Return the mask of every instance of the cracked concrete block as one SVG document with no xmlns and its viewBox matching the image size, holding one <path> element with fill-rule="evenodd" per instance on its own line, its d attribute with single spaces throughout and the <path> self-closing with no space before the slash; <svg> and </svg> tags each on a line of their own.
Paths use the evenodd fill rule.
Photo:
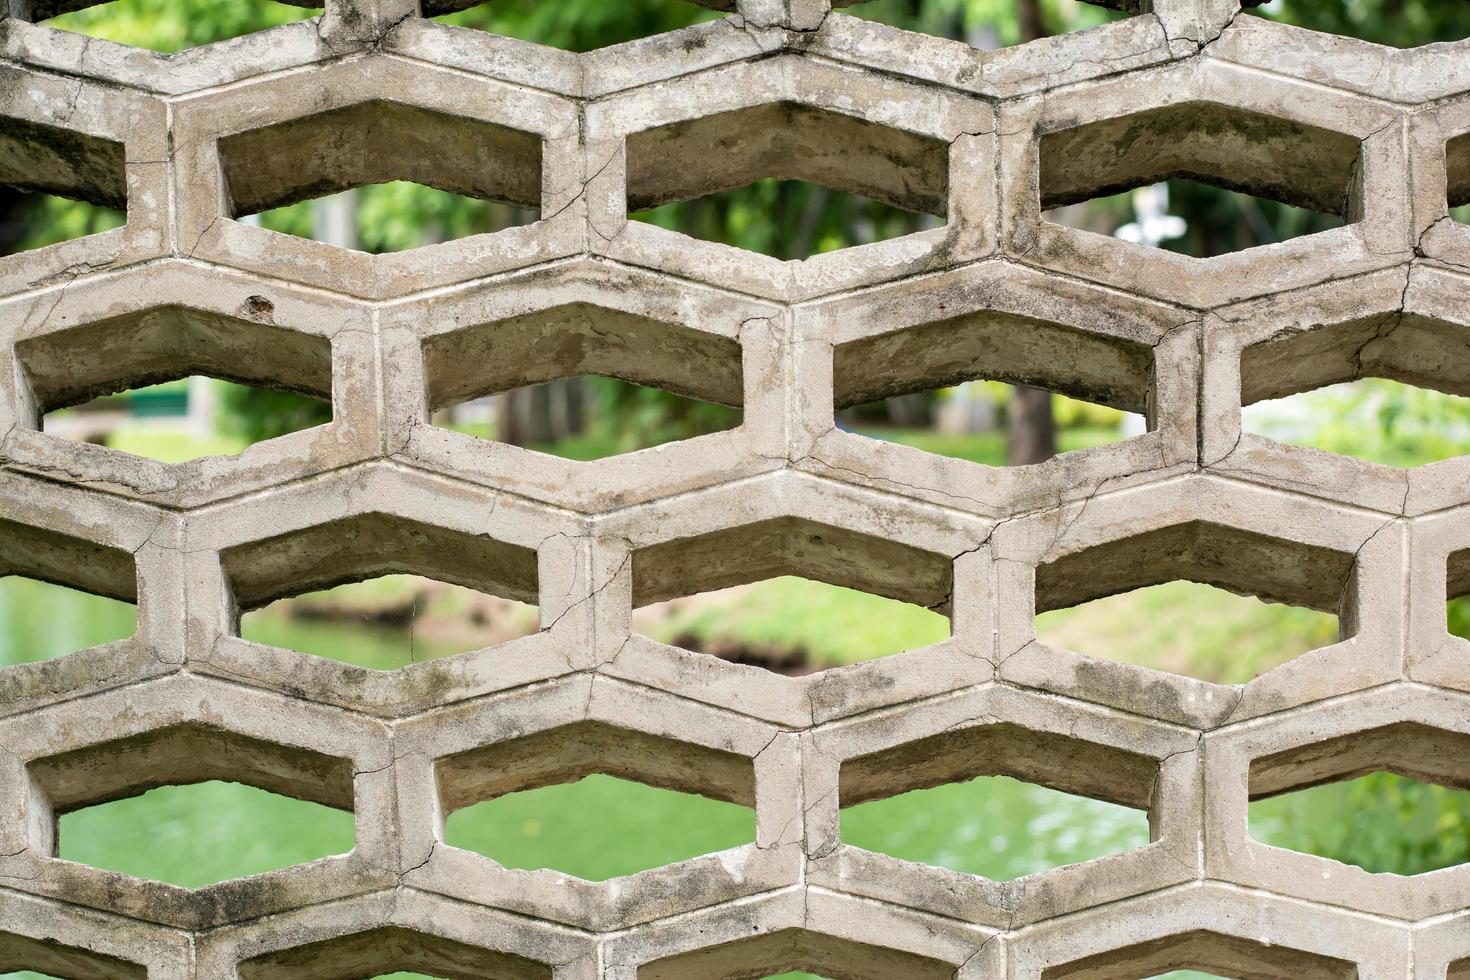
<svg viewBox="0 0 1470 980">
<path fill-rule="evenodd" d="M 0 260 L 0 571 L 137 603 L 134 636 L 0 672 L 0 968 L 91 978 L 335 977 L 402 970 L 523 980 L 729 980 L 799 970 L 842 979 L 1129 980 L 1182 968 L 1261 978 L 1470 978 L 1470 865 L 1404 878 L 1268 847 L 1248 835 L 1249 801 L 1378 769 L 1465 788 L 1470 644 L 1447 631 L 1445 601 L 1470 592 L 1470 456 L 1404 470 L 1244 434 L 1246 405 L 1367 376 L 1467 395 L 1470 229 L 1449 215 L 1470 200 L 1470 40 L 1399 51 L 1243 16 L 1237 0 L 1108 0 L 1126 18 L 993 52 L 850 17 L 842 0 L 696 0 L 723 18 L 582 54 L 430 21 L 467 0 L 330 0 L 321 17 L 165 56 L 48 27 L 58 3 L 13 4 L 0 23 L 0 184 L 127 209 L 124 227 Z M 57 814 L 161 786 L 227 778 L 353 812 L 351 852 L 191 891 L 57 859 Z M 602 882 L 511 868 L 445 843 L 447 816 L 475 802 L 594 773 L 700 794 L 752 809 L 753 838 L 741 847 Z M 1147 813 L 1149 842 L 1133 850 L 1004 882 L 867 852 L 841 840 L 844 806 L 999 773 Z M 1336 614 L 1342 638 L 1241 685 L 1219 684 L 1099 659 L 1038 641 L 1036 613 L 1179 578 Z M 661 600 L 783 575 L 804 576 L 929 608 L 949 620 L 946 640 L 867 662 L 790 677 L 639 634 L 634 610 Z M 390 572 L 423 574 L 539 606 L 534 635 L 394 671 L 373 671 L 242 639 L 240 615 L 275 598 Z M 844 431 L 843 407 L 975 380 L 1031 385 L 1138 414 L 1140 434 L 1029 467 L 988 467 Z M 98 394 L 198 373 L 331 401 L 331 421 L 224 456 L 166 465 L 46 432 L 44 415 Z M 436 425 L 450 405 L 591 373 L 740 409 L 733 429 L 587 462 L 565 460 Z M 930 216 L 918 233 L 787 262 L 637 221 L 638 212 L 769 178 L 803 180 Z M 1061 225 L 1049 209 L 1169 179 L 1195 179 L 1335 215 L 1342 228 L 1200 260 Z M 275 233 L 238 220 L 266 208 L 396 179 L 520 207 L 530 224 L 380 256 Z"/>
<path fill-rule="evenodd" d="M 1453 761 L 1463 756 L 1467 736 L 1465 694 L 1402 688 L 1373 697 L 1353 695 L 1341 706 L 1314 705 L 1292 716 L 1274 718 L 1258 726 L 1206 734 L 1204 741 L 1206 767 L 1219 775 L 1205 786 L 1206 867 L 1210 877 L 1226 881 L 1259 883 L 1277 894 L 1357 910 L 1390 919 L 1413 921 L 1463 910 L 1470 887 L 1470 868 L 1459 866 L 1415 876 L 1374 874 L 1356 866 L 1265 845 L 1250 837 L 1244 816 L 1246 802 L 1325 782 L 1380 770 L 1455 789 L 1465 785 L 1464 774 Z"/>
<path fill-rule="evenodd" d="M 1320 913 L 1275 896 L 1243 893 L 1212 883 L 1196 883 L 1175 891 L 1087 914 L 1082 928 L 1059 928 L 1053 924 L 1043 925 L 1010 946 L 1013 976 L 1029 980 L 1147 976 L 1179 969 L 1325 980 L 1340 978 L 1388 978 L 1400 976 L 1411 935 L 1406 929 L 1337 912 Z"/>
</svg>

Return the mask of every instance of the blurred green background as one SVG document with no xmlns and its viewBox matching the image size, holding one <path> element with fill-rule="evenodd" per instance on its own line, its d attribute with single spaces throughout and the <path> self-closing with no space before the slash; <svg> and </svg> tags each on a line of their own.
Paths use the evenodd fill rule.
<svg viewBox="0 0 1470 980">
<path fill-rule="evenodd" d="M 66 816 L 61 823 L 61 857 L 191 887 L 347 851 L 353 840 L 352 816 L 229 783 L 169 788 Z M 596 775 L 582 781 L 480 803 L 450 817 L 445 839 L 519 868 L 551 867 L 595 880 L 750 842 L 754 815 L 742 808 Z M 1003 880 L 1144 844 L 1148 833 L 1143 813 L 1000 777 L 989 777 L 850 808 L 841 819 L 844 841 L 897 856 Z M 634 626 L 654 639 L 794 674 L 868 659 L 944 640 L 949 622 L 925 609 L 804 580 L 778 579 L 638 610 Z M 1037 625 L 1043 640 L 1098 656 L 1235 684 L 1337 638 L 1336 618 L 1187 583 L 1174 583 L 1043 615 Z M 277 603 L 244 618 L 245 638 L 381 670 L 489 646 L 537 629 L 534 609 L 427 580 L 396 576 Z M 1253 804 L 1249 828 L 1258 839 L 1382 871 L 1413 875 L 1470 860 L 1470 795 L 1379 773 Z M 942 391 L 906 395 L 843 413 L 838 422 L 852 431 L 990 465 L 1036 462 L 1053 453 L 1114 442 L 1142 431 L 1141 419 L 1068 399 L 981 380 Z M 435 423 L 575 459 L 590 459 L 737 426 L 740 413 L 609 379 L 588 377 L 499 395 L 441 412 Z M 323 423 L 329 405 L 197 377 L 120 394 L 48 416 L 48 431 L 167 461 L 238 452 L 252 442 Z M 1417 465 L 1470 451 L 1470 412 L 1464 399 L 1370 379 L 1248 409 L 1248 430 L 1400 467 Z M 667 228 L 788 259 L 932 228 L 937 220 L 799 182 L 765 182 L 636 216 Z M 267 228 L 378 254 L 533 222 L 534 213 L 396 182 L 251 217 Z M 1332 218 L 1187 182 L 1068 207 L 1050 218 L 1098 233 L 1129 235 L 1148 218 L 1167 218 L 1178 233 L 1149 244 L 1193 255 L 1218 254 L 1332 227 Z M 494 0 L 440 21 L 582 52 L 720 17 L 681 0 Z M 262 0 L 120 0 L 54 19 L 53 26 L 167 52 L 288 23 L 315 13 Z M 1119 20 L 1124 15 L 1070 0 L 875 0 L 846 13 L 989 48 Z M 0 579 L 0 666 L 43 660 L 133 633 L 135 611 L 127 605 L 15 577 Z M 1470 37 L 1470 3 L 1459 0 L 1274 0 L 1250 14 L 1402 47 Z M 120 225 L 119 212 L 0 189 L 0 255 Z M 1470 637 L 1470 605 L 1456 599 L 1446 609 L 1452 632 Z"/>
</svg>

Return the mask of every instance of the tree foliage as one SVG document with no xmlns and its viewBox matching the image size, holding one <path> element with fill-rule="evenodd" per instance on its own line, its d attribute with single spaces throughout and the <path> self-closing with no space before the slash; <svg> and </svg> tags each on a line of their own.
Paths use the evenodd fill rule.
<svg viewBox="0 0 1470 980">
<path fill-rule="evenodd" d="M 1438 42 L 1450 42 L 1470 37 L 1470 3 L 1465 0 L 1272 0 L 1254 9 L 1253 13 L 1288 24 L 1403 48 Z"/>
<path fill-rule="evenodd" d="M 1350 782 L 1329 784 L 1252 805 L 1251 819 L 1252 835 L 1269 843 L 1353 864 L 1375 873 L 1420 874 L 1470 862 L 1470 793 L 1408 779 L 1389 772 L 1376 772 Z"/>
</svg>

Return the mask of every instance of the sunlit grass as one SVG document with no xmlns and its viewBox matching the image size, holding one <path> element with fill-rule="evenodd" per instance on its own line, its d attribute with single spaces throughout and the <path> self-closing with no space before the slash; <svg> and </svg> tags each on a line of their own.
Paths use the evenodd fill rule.
<svg viewBox="0 0 1470 980">
<path fill-rule="evenodd" d="M 1242 417 L 1242 429 L 1290 445 L 1313 447 L 1395 467 L 1409 468 L 1470 453 L 1470 399 L 1376 377 L 1330 386 L 1246 407 Z"/>
<path fill-rule="evenodd" d="M 1088 602 L 1071 608 L 1043 613 L 1037 617 L 1037 634 L 1042 643 L 1094 656 L 1182 674 L 1217 683 L 1241 684 L 1310 650 L 1338 641 L 1337 619 L 1333 615 L 1239 595 L 1198 583 L 1178 581 Z"/>
<path fill-rule="evenodd" d="M 926 430 L 894 429 L 877 426 L 869 427 L 865 426 L 854 430 L 864 435 L 909 446 L 939 455 L 994 466 L 1006 466 L 1006 436 L 1002 431 L 970 434 L 949 434 Z M 1101 427 L 1067 428 L 1059 430 L 1057 448 L 1059 453 L 1111 444 L 1121 440 L 1117 428 Z"/>
<path fill-rule="evenodd" d="M 801 652 L 805 661 L 816 667 L 854 663 L 940 642 L 950 637 L 950 623 L 945 616 L 920 606 L 820 582 L 789 576 L 663 603 L 637 611 L 635 626 L 660 642 L 675 643 L 687 636 L 713 647 L 726 642 L 756 650 Z"/>
<path fill-rule="evenodd" d="M 462 11 L 435 17 L 442 23 L 471 28 L 578 52 L 584 52 L 722 18 L 724 13 L 678 0 L 641 0 L 636 16 L 631 16 L 624 3 L 598 3 L 579 6 L 573 16 L 564 5 L 547 4 L 538 0 L 494 0 Z"/>
<path fill-rule="evenodd" d="M 149 433 L 123 428 L 107 441 L 109 448 L 165 463 L 180 463 L 211 456 L 234 456 L 249 447 L 249 440 L 243 437 L 216 435 L 202 437 L 187 432 L 166 432 Z"/>
<path fill-rule="evenodd" d="M 231 4 L 189 2 L 179 3 L 174 0 L 113 0 L 108 2 L 51 18 L 45 22 L 46 26 L 164 53 L 173 52 L 299 21 L 316 15 L 320 12 L 270 0 L 244 0 Z"/>
<path fill-rule="evenodd" d="M 330 407 L 326 402 L 296 394 L 270 391 L 212 378 L 185 378 L 98 397 L 82 405 L 48 412 L 43 421 L 43 432 L 80 441 L 92 441 L 118 451 L 163 463 L 176 464 L 208 457 L 235 456 L 259 440 L 244 434 L 234 407 L 240 399 L 268 398 L 278 414 L 279 435 L 305 430 L 330 420 Z M 218 402 L 204 426 L 197 426 L 181 414 L 197 395 L 196 383 Z"/>
</svg>

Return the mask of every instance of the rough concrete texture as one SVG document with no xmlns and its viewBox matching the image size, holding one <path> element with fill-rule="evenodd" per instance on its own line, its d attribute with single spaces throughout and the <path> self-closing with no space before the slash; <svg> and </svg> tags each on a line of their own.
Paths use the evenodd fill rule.
<svg viewBox="0 0 1470 980">
<path fill-rule="evenodd" d="M 1180 968 L 1274 980 L 1470 978 L 1470 866 L 1402 879 L 1260 845 L 1246 833 L 1248 800 L 1377 769 L 1470 786 L 1470 643 L 1446 633 L 1444 601 L 1470 590 L 1470 461 L 1398 470 L 1241 434 L 1243 404 L 1373 375 L 1466 394 L 1470 356 L 1470 231 L 1447 212 L 1470 199 L 1470 41 L 1399 51 L 1242 17 L 1235 0 L 1115 0 L 1129 19 L 997 52 L 895 30 L 832 11 L 827 0 L 698 0 L 725 19 L 581 56 L 426 20 L 466 1 L 329 0 L 322 17 L 164 57 L 30 22 L 83 4 L 37 0 L 0 22 L 0 182 L 128 207 L 126 227 L 0 260 L 0 574 L 23 574 L 138 603 L 135 637 L 0 673 L 0 967 L 88 978 L 358 977 L 404 968 L 453 977 L 658 980 L 753 978 L 800 968 L 836 979 L 1131 980 Z M 354 812 L 352 853 L 192 891 L 57 860 L 56 815 L 160 785 L 232 779 Z M 510 869 L 442 842 L 445 815 L 482 798 L 606 772 L 754 807 L 752 844 L 606 883 Z M 1002 774 L 1148 811 L 1153 841 L 1133 851 L 1004 883 L 916 865 L 842 843 L 840 807 L 984 774 Z M 634 636 L 630 610 L 652 601 L 786 573 L 802 574 L 935 608 L 951 618 L 948 641 L 857 666 L 788 678 Z M 1240 686 L 1214 684 L 1050 648 L 1036 640 L 1035 612 L 1180 577 L 1338 614 L 1342 639 Z M 541 631 L 492 649 L 379 673 L 241 640 L 239 614 L 284 595 L 384 572 L 417 572 L 540 605 Z M 995 469 L 861 437 L 834 426 L 834 408 L 978 377 L 1029 383 L 1143 414 L 1146 434 L 1025 468 Z M 579 373 L 604 373 L 743 408 L 737 429 L 596 462 L 569 462 L 433 427 L 432 410 L 469 398 Z M 223 457 L 169 466 L 44 433 L 43 413 L 106 392 L 194 372 L 331 398 L 333 421 Z M 937 216 L 931 231 L 786 263 L 627 220 L 628 211 L 770 176 L 809 179 Z M 1041 209 L 1159 178 L 1193 176 L 1342 215 L 1342 229 L 1201 261 L 1046 222 Z M 542 209 L 534 225 L 373 257 L 252 227 L 234 216 L 343 187 L 396 178 Z"/>
</svg>

